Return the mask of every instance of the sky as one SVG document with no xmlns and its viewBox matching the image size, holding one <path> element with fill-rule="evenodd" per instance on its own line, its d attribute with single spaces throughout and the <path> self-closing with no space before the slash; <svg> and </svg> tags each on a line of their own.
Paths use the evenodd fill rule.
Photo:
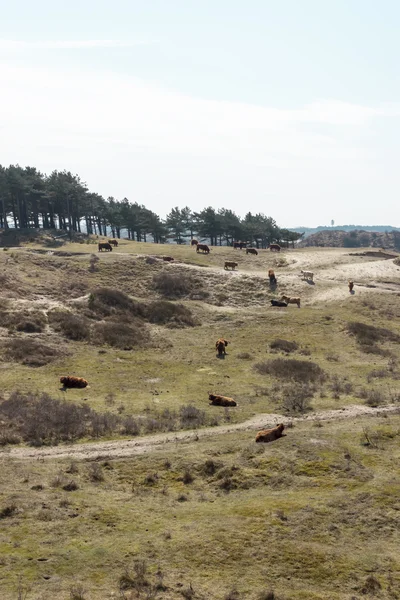
<svg viewBox="0 0 400 600">
<path fill-rule="evenodd" d="M 44 173 L 65 169 L 79 175 L 92 192 L 140 203 L 164 217 L 174 206 L 188 206 L 197 211 L 208 206 L 233 209 L 239 216 L 260 212 L 275 219 L 280 227 L 351 224 L 400 226 L 400 170 L 398 163 L 400 144 L 400 35 L 400 3 L 395 0 L 227 0 L 21 0 L 13 2 L 0 1 L 0 165 L 34 166 Z"/>
</svg>

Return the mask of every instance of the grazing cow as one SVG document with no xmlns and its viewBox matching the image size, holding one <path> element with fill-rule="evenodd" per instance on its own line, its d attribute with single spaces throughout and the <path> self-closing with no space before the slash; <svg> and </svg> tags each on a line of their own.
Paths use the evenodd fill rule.
<svg viewBox="0 0 400 600">
<path fill-rule="evenodd" d="M 313 281 L 313 272 L 305 271 L 301 270 L 302 275 L 304 280 L 309 280 Z"/>
<path fill-rule="evenodd" d="M 270 282 L 271 285 L 275 285 L 277 282 L 276 277 L 274 271 L 275 270 L 269 269 L 268 274 L 268 275 Z"/>
<path fill-rule="evenodd" d="M 271 252 L 272 251 L 275 251 L 280 252 L 281 248 L 279 244 L 270 244 L 269 248 Z"/>
<path fill-rule="evenodd" d="M 354 282 L 350 280 L 348 282 L 349 292 L 352 293 L 354 286 Z"/>
<path fill-rule="evenodd" d="M 272 306 L 277 307 L 287 307 L 287 303 L 286 302 L 273 299 L 270 300 Z"/>
<path fill-rule="evenodd" d="M 169 256 L 164 256 L 163 255 L 162 260 L 166 262 L 170 262 L 174 261 L 174 258 Z"/>
<path fill-rule="evenodd" d="M 226 271 L 229 268 L 233 270 L 235 270 L 235 266 L 236 268 L 238 265 L 238 263 L 231 261 L 225 261 L 224 268 Z"/>
<path fill-rule="evenodd" d="M 244 242 L 240 241 L 238 242 L 233 242 L 233 248 L 235 249 L 239 249 L 241 250 L 247 246 L 247 242 Z"/>
<path fill-rule="evenodd" d="M 209 249 L 208 245 L 202 244 L 197 244 L 196 251 L 198 253 L 200 252 L 208 254 L 210 251 L 210 247 Z"/>
<path fill-rule="evenodd" d="M 222 338 L 221 338 L 217 340 L 216 345 L 216 349 L 218 353 L 218 356 L 223 356 L 226 354 L 226 350 L 225 349 L 229 342 Z"/>
<path fill-rule="evenodd" d="M 258 251 L 254 248 L 246 248 L 246 255 L 249 254 L 258 255 Z"/>
<path fill-rule="evenodd" d="M 197 246 L 199 242 L 197 241 L 199 240 L 193 239 L 191 241 L 191 246 L 195 246 L 195 245 Z"/>
<path fill-rule="evenodd" d="M 209 395 L 210 405 L 217 406 L 228 407 L 232 407 L 237 406 L 237 403 L 232 398 L 223 396 L 221 395 L 216 395 L 209 393 Z"/>
<path fill-rule="evenodd" d="M 84 379 L 79 377 L 69 376 L 64 376 L 60 377 L 60 383 L 62 383 L 65 389 L 66 388 L 84 388 L 88 386 L 88 382 Z"/>
<path fill-rule="evenodd" d="M 277 426 L 271 429 L 263 430 L 258 432 L 256 436 L 256 442 L 264 442 L 266 443 L 274 441 L 282 437 L 282 433 L 284 429 L 284 424 L 281 423 Z"/>
<path fill-rule="evenodd" d="M 284 295 L 281 297 L 281 301 L 287 302 L 287 304 L 296 304 L 300 309 L 300 301 L 301 301 L 299 297 L 289 297 Z"/>
<path fill-rule="evenodd" d="M 110 243 L 106 242 L 108 243 L 99 243 L 98 246 L 98 250 L 99 252 L 104 250 L 107 251 L 112 251 L 112 247 Z"/>
<path fill-rule="evenodd" d="M 115 239 L 111 239 L 113 240 L 108 240 L 108 243 L 114 246 L 114 247 L 118 247 L 118 241 Z"/>
</svg>

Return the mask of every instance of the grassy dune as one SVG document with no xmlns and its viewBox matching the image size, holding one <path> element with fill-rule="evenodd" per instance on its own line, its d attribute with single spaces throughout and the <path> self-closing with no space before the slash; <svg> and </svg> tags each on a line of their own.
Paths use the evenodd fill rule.
<svg viewBox="0 0 400 600">
<path fill-rule="evenodd" d="M 265 250 L 253 258 L 231 248 L 213 248 L 209 256 L 197 255 L 191 247 L 124 242 L 112 253 L 98 253 L 95 244 L 68 244 L 56 249 L 30 244 L 0 253 L 1 308 L 0 313 L 0 462 L 0 598 L 98 600 L 106 598 L 208 598 L 225 600 L 344 599 L 367 597 L 396 598 L 400 588 L 397 515 L 400 508 L 398 472 L 400 417 L 360 417 L 343 421 L 296 423 L 281 440 L 269 445 L 254 444 L 254 432 L 241 432 L 177 442 L 174 448 L 158 445 L 141 457 L 92 461 L 9 459 L 10 443 L 30 444 L 16 406 L 6 416 L 1 407 L 14 394 L 42 394 L 122 420 L 129 417 L 139 424 L 135 435 L 190 427 L 194 421 L 179 419 L 181 408 L 198 408 L 196 426 L 238 423 L 260 413 L 282 413 L 288 422 L 293 416 L 364 403 L 377 407 L 400 401 L 400 332 L 399 271 L 392 261 L 366 260 L 339 249 L 293 249 L 276 256 Z M 91 386 L 83 390 L 60 391 L 59 376 L 67 374 L 85 377 Z M 283 294 L 302 296 L 302 308 L 272 309 L 268 300 Z M 105 327 L 131 331 L 128 350 L 98 333 Z M 234 397 L 239 406 L 233 410 L 208 406 L 208 391 Z M 189 325 L 166 315 L 170 305 L 151 305 L 162 300 L 186 307 Z M 98 304 L 99 287 L 124 293 L 113 305 Z M 230 341 L 225 359 L 216 358 L 215 340 L 221 336 Z M 98 438 L 88 426 L 83 434 L 59 437 L 77 443 Z M 127 439 L 119 422 L 99 439 Z M 314 271 L 315 286 L 301 280 L 299 272 L 308 266 Z M 237 273 L 224 273 L 223 262 L 234 257 L 240 265 Z M 356 294 L 350 296 L 347 287 L 348 270 L 356 274 Z M 270 289 L 266 272 L 274 267 L 278 282 L 277 290 Z M 59 313 L 69 313 L 68 329 L 60 327 Z M 89 261 L 93 250 L 100 260 L 92 271 Z M 156 256 L 174 256 L 174 263 L 166 264 Z M 168 284 L 166 296 L 157 280 Z M 43 363 L 32 367 L 32 356 Z"/>
</svg>

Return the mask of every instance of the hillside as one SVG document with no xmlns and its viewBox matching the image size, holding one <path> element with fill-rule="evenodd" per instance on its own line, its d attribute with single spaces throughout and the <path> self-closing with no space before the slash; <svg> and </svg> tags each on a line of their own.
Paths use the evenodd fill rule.
<svg viewBox="0 0 400 600">
<path fill-rule="evenodd" d="M 347 231 L 339 230 L 324 230 L 308 236 L 298 244 L 301 247 L 319 246 L 320 247 L 345 247 L 349 248 L 364 247 L 368 247 L 390 249 L 400 251 L 400 231 L 381 232 L 360 230 Z"/>
<path fill-rule="evenodd" d="M 110 252 L 98 252 L 94 237 L 71 242 L 59 241 L 56 250 L 48 239 L 21 241 L 17 248 L 0 251 L 0 587 L 2 600 L 113 600 L 159 599 L 166 600 L 343 600 L 373 596 L 393 600 L 400 589 L 399 531 L 398 522 L 400 487 L 396 469 L 400 458 L 400 269 L 395 260 L 334 248 L 295 248 L 276 253 L 261 249 L 256 257 L 230 247 L 213 247 L 209 255 L 198 254 L 190 246 L 122 241 Z M 284 436 L 271 444 L 255 443 L 256 432 L 280 423 L 285 425 Z M 90 385 L 83 389 L 61 389 L 61 375 L 84 377 Z M 270 301 L 284 294 L 301 298 L 301 307 L 272 308 Z M 209 405 L 209 392 L 233 397 L 238 406 L 229 408 Z M 220 336 L 229 341 L 226 357 L 217 358 L 214 344 Z M 268 269 L 276 271 L 277 287 L 269 283 Z M 301 270 L 312 270 L 315 280 L 303 280 Z M 225 260 L 239 264 L 232 272 L 224 270 Z M 349 293 L 348 279 L 355 281 L 353 293 Z"/>
</svg>

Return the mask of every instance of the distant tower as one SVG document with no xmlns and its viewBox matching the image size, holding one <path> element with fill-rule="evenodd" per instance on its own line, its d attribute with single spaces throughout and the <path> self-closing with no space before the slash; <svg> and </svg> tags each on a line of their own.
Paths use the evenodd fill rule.
<svg viewBox="0 0 400 600">
<path fill-rule="evenodd" d="M 335 226 L 334 225 L 334 221 L 332 218 L 331 223 L 331 227 Z"/>
</svg>

